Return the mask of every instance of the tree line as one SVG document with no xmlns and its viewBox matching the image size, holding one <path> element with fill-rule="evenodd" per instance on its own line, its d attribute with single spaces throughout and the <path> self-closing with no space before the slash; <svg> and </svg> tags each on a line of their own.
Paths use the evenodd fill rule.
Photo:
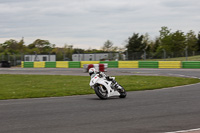
<svg viewBox="0 0 200 133">
<path fill-rule="evenodd" d="M 145 35 L 139 35 L 139 33 L 132 33 L 134 34 L 130 37 L 128 39 L 125 47 L 126 47 L 129 60 L 130 59 L 136 59 L 141 57 L 137 57 L 138 55 L 141 56 L 145 53 L 151 58 L 162 58 L 162 56 L 164 52 L 167 53 L 168 56 L 173 57 L 179 57 L 184 55 L 187 50 L 188 55 L 189 53 L 191 56 L 193 52 L 193 54 L 196 52 L 200 51 L 200 31 L 196 36 L 195 32 L 191 30 L 187 33 L 186 34 L 180 30 L 173 32 L 168 27 L 165 26 L 160 28 L 162 29 L 158 32 L 160 33 L 159 37 L 156 37 L 155 40 L 150 40 L 147 32 Z M 136 55 L 135 54 L 135 53 L 140 53 Z"/>
<path fill-rule="evenodd" d="M 160 28 L 162 29 L 159 31 L 160 35 L 153 40 L 151 39 L 150 38 L 148 33 L 141 35 L 138 33 L 133 33 L 133 35 L 127 39 L 126 38 L 125 44 L 124 46 L 120 48 L 115 46 L 114 45 L 111 40 L 107 40 L 100 49 L 87 49 L 87 50 L 79 48 L 75 48 L 71 45 L 66 44 L 62 47 L 56 47 L 56 44 L 52 44 L 47 40 L 37 39 L 32 43 L 27 45 L 26 46 L 23 38 L 19 41 L 17 41 L 13 39 L 8 40 L 3 43 L 0 43 L 0 55 L 26 54 L 56 54 L 57 60 L 61 60 L 65 57 L 69 58 L 69 60 L 72 60 L 72 54 L 77 53 L 77 54 L 82 53 L 93 53 L 116 52 L 124 52 L 128 57 L 128 59 L 137 59 L 135 53 L 142 53 L 136 55 L 140 57 L 144 54 L 144 52 L 151 58 L 161 58 L 163 50 L 164 51 L 169 54 L 167 55 L 170 56 L 181 56 L 186 50 L 190 52 L 195 52 L 200 51 L 200 32 L 196 35 L 194 31 L 191 30 L 187 33 L 186 34 L 180 30 L 173 32 L 167 27 L 165 26 Z"/>
</svg>

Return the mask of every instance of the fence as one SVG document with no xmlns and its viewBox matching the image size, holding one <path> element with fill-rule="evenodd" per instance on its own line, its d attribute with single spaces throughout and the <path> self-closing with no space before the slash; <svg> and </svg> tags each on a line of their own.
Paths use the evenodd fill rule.
<svg viewBox="0 0 200 133">
<path fill-rule="evenodd" d="M 9 61 L 11 66 L 14 66 L 21 65 L 21 61 L 25 60 L 24 59 L 23 54 L 0 54 L 0 62 L 3 61 Z"/>
<path fill-rule="evenodd" d="M 144 52 L 133 52 L 131 53 L 125 52 L 125 60 L 128 61 L 144 61 L 158 59 L 156 60 L 163 61 L 170 60 L 170 59 L 174 61 L 178 60 L 181 61 L 188 61 L 190 56 L 200 55 L 200 50 L 199 52 L 189 51 L 184 51 L 181 53 L 167 53 L 164 49 L 163 51 L 155 53 L 148 52 L 142 51 Z M 15 66 L 20 65 L 22 61 L 26 61 L 26 59 L 25 55 L 29 55 L 28 54 L 24 54 L 22 53 L 20 54 L 0 54 L 0 61 L 9 61 L 11 64 L 11 66 Z M 108 63 L 109 65 L 109 67 L 118 68 L 125 66 L 129 66 L 127 65 L 131 63 L 129 62 L 127 62 L 123 64 L 120 62 L 117 63 L 117 61 L 124 61 L 124 57 L 123 59 L 121 55 L 124 54 L 119 52 L 117 57 L 116 54 L 110 54 L 107 60 L 112 60 L 110 61 L 100 61 L 100 63 Z M 49 63 L 46 63 L 45 66 L 48 67 L 54 67 L 59 66 L 61 67 L 66 65 L 58 62 L 55 65 L 55 61 L 71 61 L 69 60 L 73 58 L 65 55 L 68 55 L 63 53 L 63 55 L 57 54 L 56 56 L 55 54 L 55 59 L 53 62 L 47 57 L 49 57 L 52 59 L 50 54 L 47 54 L 45 60 L 39 60 L 42 61 L 49 61 Z M 146 67 L 153 68 L 157 67 L 156 62 L 150 62 L 146 63 L 140 63 L 138 67 L 144 68 Z M 70 62 L 70 66 L 78 67 L 76 66 L 77 62 Z M 132 64 L 131 62 L 132 67 L 137 67 L 137 63 L 135 62 Z M 35 55 L 30 56 L 33 57 L 31 61 L 36 61 Z M 177 58 L 175 57 L 183 57 L 181 58 L 175 59 Z M 200 59 L 193 59 L 196 60 L 200 60 Z"/>
<path fill-rule="evenodd" d="M 174 52 L 167 52 L 163 49 L 162 51 L 158 52 L 145 52 L 147 51 L 139 52 L 132 52 L 130 53 L 126 52 L 126 60 L 141 60 L 156 59 L 165 60 L 169 59 L 174 58 L 184 57 L 186 59 L 183 59 L 187 61 L 189 56 L 193 56 L 200 55 L 200 51 L 190 51 Z"/>
</svg>

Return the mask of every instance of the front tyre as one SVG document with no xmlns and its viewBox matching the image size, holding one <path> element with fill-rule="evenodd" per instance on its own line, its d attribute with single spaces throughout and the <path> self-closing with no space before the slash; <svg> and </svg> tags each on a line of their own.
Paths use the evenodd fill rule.
<svg viewBox="0 0 200 133">
<path fill-rule="evenodd" d="M 97 85 L 97 87 L 96 85 L 94 89 L 96 94 L 100 99 L 106 100 L 108 98 L 108 94 L 107 90 L 104 86 L 100 85 Z"/>
</svg>

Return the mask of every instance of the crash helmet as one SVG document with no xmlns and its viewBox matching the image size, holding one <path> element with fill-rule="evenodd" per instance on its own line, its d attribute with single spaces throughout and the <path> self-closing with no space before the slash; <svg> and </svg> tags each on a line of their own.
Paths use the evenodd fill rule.
<svg viewBox="0 0 200 133">
<path fill-rule="evenodd" d="M 96 74 L 96 69 L 94 68 L 90 68 L 89 71 L 88 70 L 90 77 L 92 74 Z"/>
</svg>

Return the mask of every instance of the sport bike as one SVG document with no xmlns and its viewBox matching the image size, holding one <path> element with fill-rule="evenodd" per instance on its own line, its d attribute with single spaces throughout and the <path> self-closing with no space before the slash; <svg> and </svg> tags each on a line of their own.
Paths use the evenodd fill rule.
<svg viewBox="0 0 200 133">
<path fill-rule="evenodd" d="M 115 81 L 115 77 L 111 77 L 113 78 L 112 80 L 108 80 L 106 77 L 102 77 L 100 74 L 96 74 L 90 81 L 90 84 L 89 84 L 94 90 L 97 96 L 101 99 L 106 99 L 113 96 L 119 96 L 121 98 L 125 98 L 127 94 L 126 93 L 125 89 Z"/>
</svg>

